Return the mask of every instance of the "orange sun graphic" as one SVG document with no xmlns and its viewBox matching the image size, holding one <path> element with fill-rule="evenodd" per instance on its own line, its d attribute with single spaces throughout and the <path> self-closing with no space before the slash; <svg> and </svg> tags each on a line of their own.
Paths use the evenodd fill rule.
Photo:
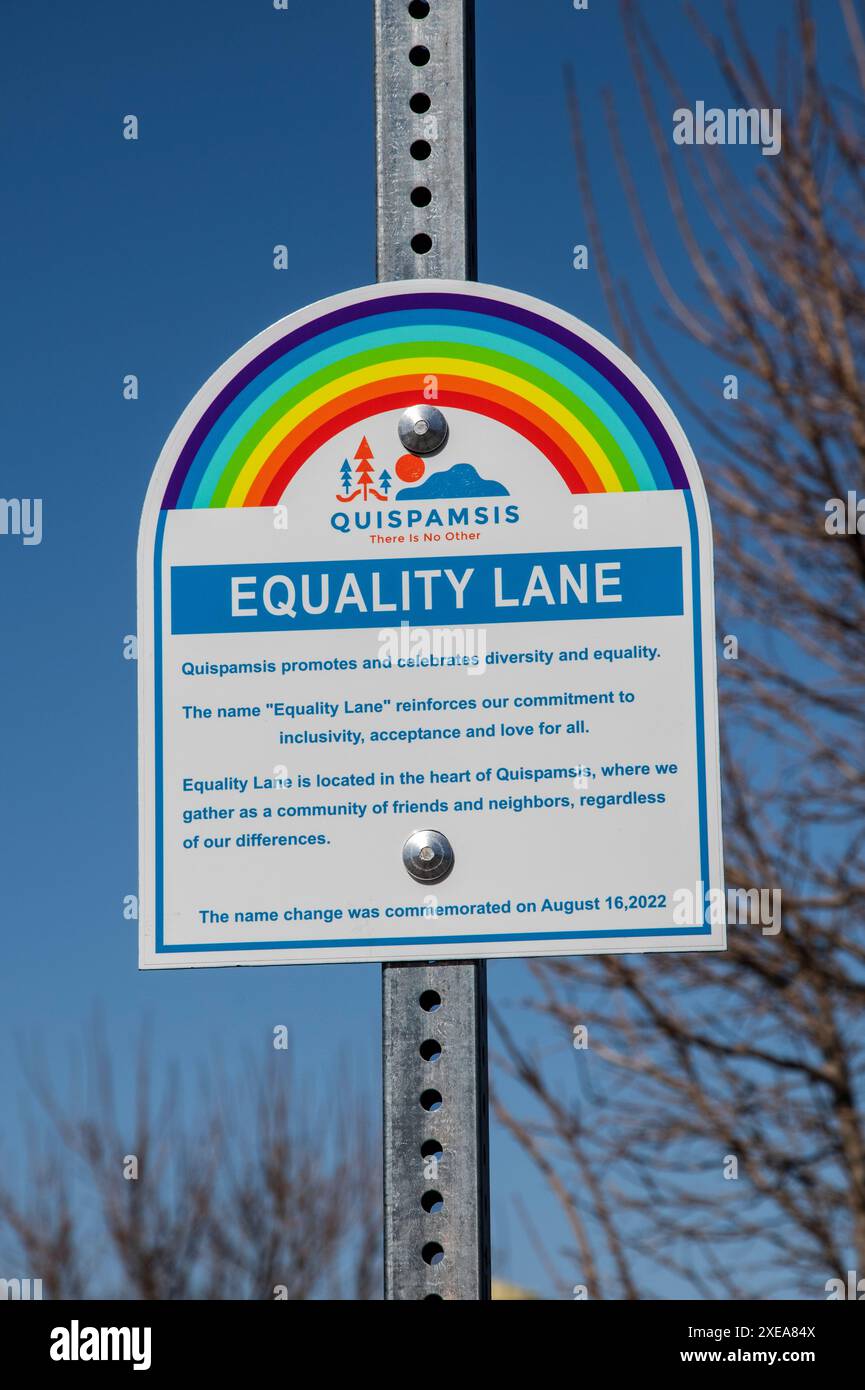
<svg viewBox="0 0 865 1390">
<path fill-rule="evenodd" d="M 395 465 L 395 471 L 398 478 L 405 483 L 414 483 L 421 479 L 425 470 L 425 465 L 422 459 L 412 454 L 405 454 L 398 459 Z"/>
</svg>

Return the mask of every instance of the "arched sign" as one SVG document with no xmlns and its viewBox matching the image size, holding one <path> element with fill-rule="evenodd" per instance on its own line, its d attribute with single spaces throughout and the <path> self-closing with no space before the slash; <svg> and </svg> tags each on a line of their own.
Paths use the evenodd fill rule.
<svg viewBox="0 0 865 1390">
<path fill-rule="evenodd" d="M 181 416 L 156 464 L 142 515 L 138 564 L 141 825 L 141 965 L 156 966 L 508 956 L 723 947 L 724 926 L 706 906 L 722 884 L 711 530 L 705 491 L 685 434 L 656 389 L 615 346 L 569 314 L 522 294 L 464 282 L 425 281 L 373 286 L 332 297 L 279 321 L 242 348 L 214 374 Z"/>
</svg>

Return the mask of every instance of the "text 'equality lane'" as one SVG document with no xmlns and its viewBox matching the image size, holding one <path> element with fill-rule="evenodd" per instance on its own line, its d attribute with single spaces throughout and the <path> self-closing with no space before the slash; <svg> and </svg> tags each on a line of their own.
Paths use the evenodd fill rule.
<svg viewBox="0 0 865 1390">
<path fill-rule="evenodd" d="M 397 621 L 460 625 L 602 617 L 680 616 L 683 612 L 682 550 L 677 546 L 613 550 L 476 556 L 470 563 L 454 558 L 439 562 L 370 561 L 198 566 L 171 566 L 171 629 L 174 634 L 379 627 Z"/>
</svg>

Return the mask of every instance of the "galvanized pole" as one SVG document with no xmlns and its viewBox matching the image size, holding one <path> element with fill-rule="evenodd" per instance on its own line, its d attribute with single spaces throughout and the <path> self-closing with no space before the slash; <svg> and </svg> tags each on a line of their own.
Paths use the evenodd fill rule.
<svg viewBox="0 0 865 1390">
<path fill-rule="evenodd" d="M 475 279 L 476 275 L 474 68 L 474 0 L 374 0 L 377 191 L 377 278 L 381 281 L 422 278 Z"/>
<path fill-rule="evenodd" d="M 385 965 L 382 971 L 384 1129 L 385 1297 L 390 1300 L 447 1299 L 487 1300 L 490 1296 L 486 973 L 483 961 Z M 474 0 L 375 0 L 375 79 L 377 178 L 377 276 L 380 281 L 420 278 L 474 279 L 476 274 L 474 127 Z"/>
</svg>

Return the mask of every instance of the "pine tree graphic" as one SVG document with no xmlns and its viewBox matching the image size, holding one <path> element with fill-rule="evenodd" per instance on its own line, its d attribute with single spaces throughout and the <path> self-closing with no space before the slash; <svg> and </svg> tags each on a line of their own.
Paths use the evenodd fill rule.
<svg viewBox="0 0 865 1390">
<path fill-rule="evenodd" d="M 358 483 L 363 495 L 363 500 L 366 501 L 373 483 L 374 473 L 371 460 L 374 456 L 365 435 L 363 437 L 354 458 L 359 462 L 356 470 Z"/>
<path fill-rule="evenodd" d="M 342 492 L 337 494 L 337 500 L 346 504 L 361 496 L 366 502 L 370 496 L 385 502 L 392 482 L 391 476 L 386 469 L 381 473 L 379 486 L 384 490 L 379 491 L 373 486 L 375 471 L 372 462 L 374 455 L 366 436 L 363 436 L 354 457 L 357 463 L 356 472 L 356 485 L 353 489 L 352 468 L 347 457 L 339 470 Z"/>
<path fill-rule="evenodd" d="M 349 493 L 352 481 L 352 472 L 351 465 L 346 457 L 339 472 L 341 482 L 342 492 L 343 496 L 338 495 L 338 500 L 347 501 L 351 500 Z"/>
</svg>

